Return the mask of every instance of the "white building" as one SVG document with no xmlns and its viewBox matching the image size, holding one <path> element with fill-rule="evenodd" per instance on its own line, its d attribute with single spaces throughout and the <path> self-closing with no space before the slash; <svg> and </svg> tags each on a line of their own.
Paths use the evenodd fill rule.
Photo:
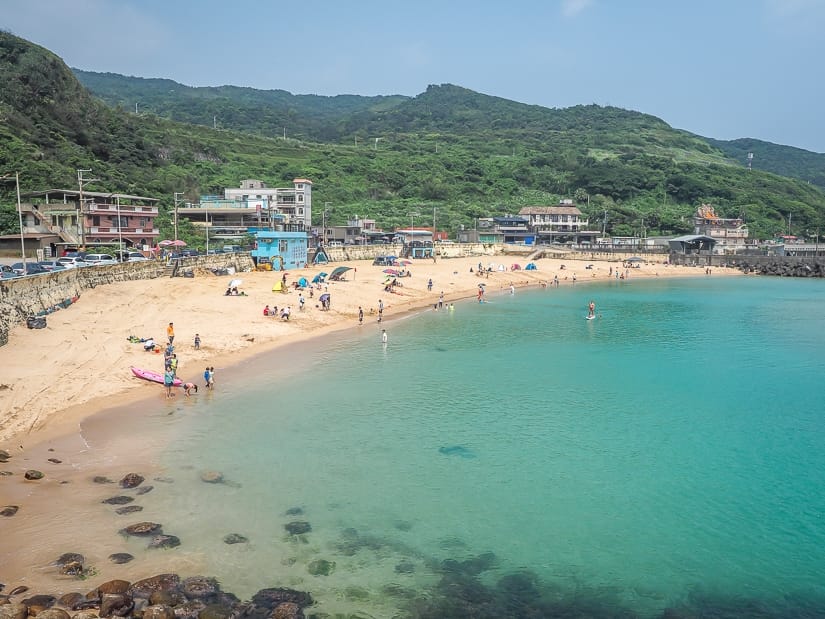
<svg viewBox="0 0 825 619">
<path fill-rule="evenodd" d="M 305 229 L 309 230 L 311 225 L 312 181 L 302 178 L 293 179 L 293 186 L 288 188 L 269 188 L 263 181 L 251 179 L 242 180 L 239 188 L 226 188 L 224 196 L 226 200 L 243 204 L 248 208 L 259 211 L 268 210 L 275 214 L 286 216 L 286 220 L 291 223 L 303 223 Z"/>
</svg>

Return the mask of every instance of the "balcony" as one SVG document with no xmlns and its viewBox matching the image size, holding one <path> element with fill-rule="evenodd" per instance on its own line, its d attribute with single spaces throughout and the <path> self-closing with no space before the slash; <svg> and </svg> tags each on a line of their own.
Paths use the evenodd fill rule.
<svg viewBox="0 0 825 619">
<path fill-rule="evenodd" d="M 158 215 L 158 208 L 153 206 L 129 205 L 104 204 L 94 203 L 86 203 L 86 214 L 117 214 L 119 210 L 121 215 L 127 215 L 131 214 L 138 215 Z"/>
<path fill-rule="evenodd" d="M 116 227 L 108 227 L 94 226 L 87 229 L 87 234 L 106 234 L 104 235 L 132 234 L 155 235 L 159 234 L 159 229 L 149 228 L 123 227 L 119 229 Z"/>
</svg>

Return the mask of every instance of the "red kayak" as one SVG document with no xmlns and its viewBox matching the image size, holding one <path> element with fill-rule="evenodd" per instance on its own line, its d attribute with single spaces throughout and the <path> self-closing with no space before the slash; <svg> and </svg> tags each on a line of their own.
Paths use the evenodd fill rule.
<svg viewBox="0 0 825 619">
<path fill-rule="evenodd" d="M 149 370 L 139 369 L 141 368 L 131 367 L 131 371 L 136 377 L 157 383 L 164 384 L 164 374 Z M 173 386 L 182 386 L 182 381 L 176 377 L 173 382 Z"/>
</svg>

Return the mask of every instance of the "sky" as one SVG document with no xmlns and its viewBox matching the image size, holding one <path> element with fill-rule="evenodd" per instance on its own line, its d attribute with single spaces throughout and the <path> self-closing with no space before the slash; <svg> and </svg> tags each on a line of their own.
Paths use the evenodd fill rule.
<svg viewBox="0 0 825 619">
<path fill-rule="evenodd" d="M 716 139 L 754 138 L 825 153 L 825 67 L 825 0 L 406 0 L 305 0 L 301 3 L 265 0 L 0 0 L 0 27 L 52 51 L 72 67 L 84 70 L 171 79 L 190 86 L 232 85 L 285 90 L 295 94 L 419 95 L 431 84 L 448 83 L 520 102 L 558 108 L 581 104 L 611 105 L 655 115 L 674 127 Z"/>
</svg>

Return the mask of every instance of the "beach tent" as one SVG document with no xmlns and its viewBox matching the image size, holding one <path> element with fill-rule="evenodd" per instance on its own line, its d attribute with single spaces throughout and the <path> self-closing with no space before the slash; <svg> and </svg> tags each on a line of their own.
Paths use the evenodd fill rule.
<svg viewBox="0 0 825 619">
<path fill-rule="evenodd" d="M 323 283 L 325 279 L 328 275 L 326 272 L 320 272 L 315 276 L 313 277 L 312 282 L 313 283 Z"/>
<path fill-rule="evenodd" d="M 517 263 L 513 263 L 511 266 L 511 269 L 512 271 L 521 270 L 521 265 Z"/>
<path fill-rule="evenodd" d="M 298 285 L 301 287 L 307 287 L 308 285 L 308 281 L 305 277 L 301 277 L 298 281 Z"/>
<path fill-rule="evenodd" d="M 272 292 L 284 292 L 284 286 L 282 281 L 281 280 L 277 280 L 273 286 L 272 288 Z"/>
<path fill-rule="evenodd" d="M 339 281 L 345 272 L 352 269 L 349 267 L 341 266 L 343 267 L 336 267 L 329 276 L 330 280 Z"/>
<path fill-rule="evenodd" d="M 537 266 L 532 262 L 531 262 L 526 265 L 525 270 L 537 270 Z"/>
<path fill-rule="evenodd" d="M 318 248 L 313 259 L 313 264 L 325 264 L 329 263 L 329 259 L 325 252 L 323 248 Z"/>
</svg>

